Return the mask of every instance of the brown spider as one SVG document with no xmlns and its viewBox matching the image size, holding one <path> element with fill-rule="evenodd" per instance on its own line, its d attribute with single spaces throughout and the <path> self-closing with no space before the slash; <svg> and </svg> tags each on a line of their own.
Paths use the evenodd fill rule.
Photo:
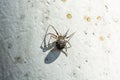
<svg viewBox="0 0 120 80">
<path fill-rule="evenodd" d="M 48 28 L 51 26 L 54 30 L 56 33 L 56 34 L 51 33 L 47 33 L 45 36 L 46 38 L 49 34 L 50 36 L 50 38 L 48 42 L 48 45 L 53 44 L 55 44 L 55 46 L 58 50 L 62 51 L 67 57 L 67 48 L 70 48 L 71 47 L 71 43 L 70 45 L 69 41 L 74 34 L 75 32 L 68 36 L 67 35 L 67 34 L 69 30 L 69 28 L 64 35 L 59 34 L 55 28 L 53 27 L 55 26 L 49 25 Z M 56 40 L 54 42 L 50 43 L 51 38 L 54 38 Z M 66 51 L 66 52 L 62 50 L 65 49 Z M 67 43 L 69 46 L 69 47 L 66 45 Z"/>
</svg>

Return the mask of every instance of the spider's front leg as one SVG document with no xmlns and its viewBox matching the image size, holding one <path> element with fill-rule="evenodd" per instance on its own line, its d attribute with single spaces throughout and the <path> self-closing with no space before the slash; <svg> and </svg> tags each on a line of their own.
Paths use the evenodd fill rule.
<svg viewBox="0 0 120 80">
<path fill-rule="evenodd" d="M 76 32 L 73 33 L 67 37 L 65 38 L 69 40 L 66 41 L 69 41 L 75 33 Z"/>
<path fill-rule="evenodd" d="M 55 28 L 53 27 L 55 26 L 49 25 L 49 28 L 51 26 L 53 28 L 57 35 L 59 35 L 59 34 Z"/>
</svg>

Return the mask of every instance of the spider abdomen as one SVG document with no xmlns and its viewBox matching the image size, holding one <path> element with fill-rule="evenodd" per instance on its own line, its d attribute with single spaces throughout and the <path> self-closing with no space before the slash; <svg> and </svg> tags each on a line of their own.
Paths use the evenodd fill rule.
<svg viewBox="0 0 120 80">
<path fill-rule="evenodd" d="M 66 43 L 62 41 L 60 41 L 58 40 L 56 43 L 56 45 L 57 49 L 62 50 L 64 47 L 65 49 Z"/>
</svg>

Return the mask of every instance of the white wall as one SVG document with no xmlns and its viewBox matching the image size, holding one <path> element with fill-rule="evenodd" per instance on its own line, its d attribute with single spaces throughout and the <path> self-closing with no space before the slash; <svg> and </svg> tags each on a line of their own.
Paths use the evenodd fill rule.
<svg viewBox="0 0 120 80">
<path fill-rule="evenodd" d="M 119 80 L 120 78 L 120 34 L 120 9 L 119 0 L 1 0 L 0 3 L 0 80 Z M 72 47 L 68 49 L 68 57 L 56 50 L 52 51 L 48 50 L 45 53 L 40 47 L 43 41 L 48 25 L 53 25 L 57 30 L 63 34 L 70 28 L 69 34 L 76 32 L 72 39 L 70 41 Z M 49 31 L 54 33 L 51 28 Z"/>
</svg>

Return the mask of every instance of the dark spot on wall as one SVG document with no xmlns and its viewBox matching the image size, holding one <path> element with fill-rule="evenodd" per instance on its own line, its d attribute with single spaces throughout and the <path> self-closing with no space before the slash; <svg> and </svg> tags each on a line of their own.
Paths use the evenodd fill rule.
<svg viewBox="0 0 120 80">
<path fill-rule="evenodd" d="M 84 31 L 84 34 L 87 35 L 87 33 L 88 32 Z"/>
<path fill-rule="evenodd" d="M 32 3 L 31 7 L 35 6 L 33 5 Z"/>
<path fill-rule="evenodd" d="M 108 7 L 109 6 L 105 5 L 106 10 L 108 13 Z"/>
<path fill-rule="evenodd" d="M 74 73 L 73 71 L 73 76 L 76 75 L 75 71 Z"/>
<path fill-rule="evenodd" d="M 24 61 L 25 64 L 28 62 Z"/>
<path fill-rule="evenodd" d="M 94 31 L 92 34 L 93 35 L 95 35 Z"/>
<path fill-rule="evenodd" d="M 109 53 L 110 53 L 110 50 L 106 51 Z"/>
<path fill-rule="evenodd" d="M 12 45 L 11 43 L 8 43 L 8 49 L 11 49 Z"/>
<path fill-rule="evenodd" d="M 107 76 L 109 74 L 106 72 L 102 72 L 104 73 L 102 74 Z"/>
<path fill-rule="evenodd" d="M 30 75 L 27 73 L 23 76 L 28 77 Z"/>
<path fill-rule="evenodd" d="M 111 51 L 109 50 L 107 50 L 104 52 L 109 54 Z"/>
<path fill-rule="evenodd" d="M 78 66 L 79 70 L 81 67 L 82 66 Z"/>
<path fill-rule="evenodd" d="M 15 57 L 15 63 L 21 63 L 22 65 L 23 61 L 23 60 L 21 56 L 17 56 L 19 57 Z"/>
<path fill-rule="evenodd" d="M 46 16 L 45 19 L 48 20 L 49 18 L 50 17 Z"/>
<path fill-rule="evenodd" d="M 23 13 L 21 16 L 20 14 L 20 19 L 22 19 L 22 21 L 25 17 L 25 15 Z"/>
<path fill-rule="evenodd" d="M 27 1 L 30 2 L 30 0 Z"/>
<path fill-rule="evenodd" d="M 86 64 L 88 61 L 89 60 L 85 60 Z"/>
<path fill-rule="evenodd" d="M 18 39 L 21 37 L 19 36 L 15 37 Z"/>
</svg>

